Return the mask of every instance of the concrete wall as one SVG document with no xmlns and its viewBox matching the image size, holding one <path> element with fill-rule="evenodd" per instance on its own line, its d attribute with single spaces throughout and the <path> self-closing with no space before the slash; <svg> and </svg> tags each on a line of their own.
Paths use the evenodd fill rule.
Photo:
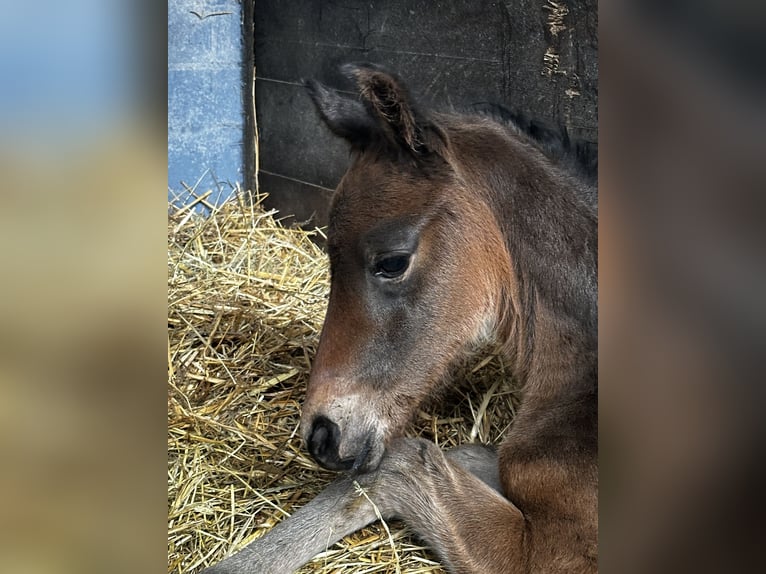
<svg viewBox="0 0 766 574">
<path fill-rule="evenodd" d="M 242 80 L 243 76 L 242 4 L 236 0 L 168 0 L 168 189 L 169 199 L 183 204 L 192 197 L 184 190 L 184 183 L 190 187 L 195 187 L 198 194 L 213 190 L 209 200 L 213 203 L 221 201 L 230 195 L 235 183 L 244 181 L 243 141 L 244 125 Z"/>
</svg>

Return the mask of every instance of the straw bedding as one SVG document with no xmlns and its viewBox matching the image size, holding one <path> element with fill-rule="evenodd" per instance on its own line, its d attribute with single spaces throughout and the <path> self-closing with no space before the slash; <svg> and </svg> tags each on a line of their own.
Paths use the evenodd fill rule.
<svg viewBox="0 0 766 574">
<path fill-rule="evenodd" d="M 325 255 L 315 242 L 322 231 L 309 232 L 284 227 L 262 206 L 262 197 L 250 198 L 240 193 L 204 217 L 192 207 L 168 209 L 168 573 L 193 573 L 249 543 L 312 498 L 334 477 L 319 468 L 302 449 L 298 432 L 301 403 L 323 318 L 329 286 L 328 266 Z M 468 442 L 499 443 L 509 423 L 519 398 L 500 359 L 486 352 L 456 368 L 457 389 L 421 409 L 409 432 L 448 447 Z M 300 571 L 318 573 L 443 573 L 434 558 L 399 522 L 386 525 L 375 524 L 333 546 Z M 203 195 L 196 205 L 206 205 Z"/>
</svg>

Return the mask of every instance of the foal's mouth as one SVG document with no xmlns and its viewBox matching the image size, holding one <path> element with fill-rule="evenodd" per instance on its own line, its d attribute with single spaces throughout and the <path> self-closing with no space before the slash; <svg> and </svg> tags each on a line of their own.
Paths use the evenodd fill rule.
<svg viewBox="0 0 766 574">
<path fill-rule="evenodd" d="M 348 472 L 351 476 L 361 475 L 373 472 L 378 468 L 382 460 L 384 451 L 384 446 L 376 438 L 374 432 L 370 432 L 366 436 L 362 447 L 354 458 L 347 458 L 339 461 L 337 470 Z"/>
<path fill-rule="evenodd" d="M 375 469 L 365 468 L 373 449 L 372 432 L 367 434 L 364 445 L 353 461 L 350 469 L 352 474 L 356 474 L 362 472 L 367 472 Z M 379 464 L 379 459 L 376 465 Z"/>
<path fill-rule="evenodd" d="M 346 471 L 352 475 L 356 475 L 365 474 L 376 470 L 380 463 L 382 456 L 376 456 L 375 442 L 373 437 L 374 433 L 370 432 L 366 436 L 363 446 L 354 458 L 347 458 L 337 461 L 336 468 L 331 470 Z"/>
</svg>

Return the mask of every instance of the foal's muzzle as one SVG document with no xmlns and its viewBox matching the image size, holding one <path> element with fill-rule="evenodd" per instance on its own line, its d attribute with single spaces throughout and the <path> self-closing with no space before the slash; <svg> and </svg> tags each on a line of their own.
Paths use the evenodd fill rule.
<svg viewBox="0 0 766 574">
<path fill-rule="evenodd" d="M 308 450 L 312 457 L 323 467 L 329 470 L 342 471 L 347 470 L 356 471 L 365 469 L 373 449 L 373 440 L 372 433 L 368 433 L 357 451 L 353 457 L 341 458 L 340 453 L 341 431 L 338 425 L 325 416 L 319 415 L 314 419 L 308 441 Z"/>
</svg>

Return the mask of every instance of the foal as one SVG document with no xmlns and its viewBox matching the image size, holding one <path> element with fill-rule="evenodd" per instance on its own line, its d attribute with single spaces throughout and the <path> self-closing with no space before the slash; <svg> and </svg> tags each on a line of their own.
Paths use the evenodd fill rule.
<svg viewBox="0 0 766 574">
<path fill-rule="evenodd" d="M 450 573 L 595 572 L 597 568 L 597 218 L 594 190 L 565 170 L 558 152 L 572 151 L 572 143 L 530 123 L 501 121 L 487 115 L 459 116 L 421 113 L 398 78 L 373 65 L 348 65 L 342 71 L 355 81 L 360 98 L 349 99 L 312 81 L 308 89 L 326 125 L 351 145 L 354 161 L 337 188 L 331 210 L 327 241 L 332 275 L 329 305 L 302 413 L 302 435 L 310 453 L 324 468 L 347 471 L 311 502 L 237 554 L 204 572 L 288 574 L 342 537 L 376 520 L 376 513 L 403 520 L 430 546 Z M 444 452 L 428 441 L 401 437 L 419 404 L 443 383 L 450 367 L 466 349 L 488 336 L 499 340 L 525 393 L 512 426 L 498 452 L 475 444 Z"/>
</svg>

